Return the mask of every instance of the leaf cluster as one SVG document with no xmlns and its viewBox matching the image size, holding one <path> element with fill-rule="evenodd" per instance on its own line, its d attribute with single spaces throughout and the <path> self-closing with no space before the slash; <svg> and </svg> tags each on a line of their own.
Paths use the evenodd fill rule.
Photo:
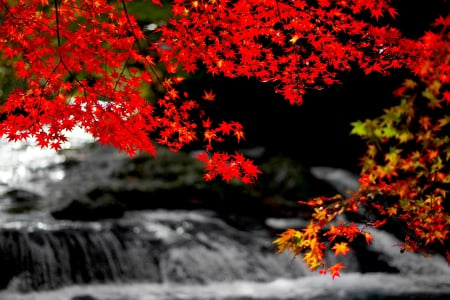
<svg viewBox="0 0 450 300">
<path fill-rule="evenodd" d="M 308 227 L 314 226 L 316 233 L 320 227 L 323 231 L 320 240 L 317 235 L 306 235 L 302 232 L 290 229 L 284 233 L 275 241 L 280 251 L 288 250 L 297 254 L 306 250 L 305 261 L 313 269 L 323 266 L 322 273 L 331 272 L 330 267 L 324 267 L 324 255 L 322 251 L 314 251 L 306 249 L 303 239 L 307 239 L 306 244 L 313 243 L 317 249 L 332 249 L 336 254 L 344 254 L 348 251 L 347 244 L 355 238 L 355 234 L 364 236 L 368 244 L 372 239 L 370 233 L 361 230 L 352 223 L 334 225 L 338 215 L 348 212 L 358 213 L 362 209 L 367 213 L 364 226 L 380 227 L 393 220 L 403 228 L 401 250 L 421 253 L 427 255 L 436 253 L 443 254 L 450 264 L 449 240 L 450 232 L 450 205 L 448 195 L 450 183 L 449 161 L 450 155 L 450 143 L 448 132 L 450 117 L 448 113 L 448 89 L 450 82 L 448 71 L 450 59 L 449 36 L 450 17 L 438 19 L 435 23 L 438 33 L 428 32 L 408 50 L 412 56 L 407 61 L 407 65 L 415 76 L 415 80 L 407 79 L 401 87 L 394 92 L 400 103 L 384 110 L 383 114 L 377 118 L 354 122 L 351 134 L 359 135 L 366 141 L 367 151 L 361 159 L 360 187 L 348 200 L 340 195 L 330 198 L 320 197 L 302 203 L 313 209 L 312 220 Z M 338 243 L 332 243 L 338 237 L 346 241 Z"/>
</svg>

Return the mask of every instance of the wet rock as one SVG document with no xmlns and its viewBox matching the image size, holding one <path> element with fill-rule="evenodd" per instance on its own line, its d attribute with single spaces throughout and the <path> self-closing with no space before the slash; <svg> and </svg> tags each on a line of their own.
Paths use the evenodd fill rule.
<svg viewBox="0 0 450 300">
<path fill-rule="evenodd" d="M 94 297 L 90 295 L 76 295 L 71 298 L 71 300 L 99 300 L 99 299 Z"/>
<path fill-rule="evenodd" d="M 38 195 L 29 191 L 18 189 L 14 189 L 5 193 L 3 196 L 8 198 L 15 202 L 35 202 L 41 200 L 41 196 Z"/>
<path fill-rule="evenodd" d="M 323 195 L 327 196 L 336 195 L 336 190 L 326 182 L 318 179 L 297 160 L 290 157 L 282 156 L 274 156 L 268 158 L 260 163 L 260 168 L 263 172 L 255 185 L 255 189 L 259 191 L 260 195 L 260 199 L 262 198 L 267 211 L 267 215 L 273 217 L 290 217 L 305 216 L 306 209 L 298 204 L 298 200 L 306 200 L 310 198 Z"/>
<path fill-rule="evenodd" d="M 195 158 L 195 153 L 174 153 L 165 148 L 158 147 L 157 158 L 142 154 L 131 159 L 110 148 L 92 149 L 92 153 L 83 157 L 77 165 L 67 170 L 65 178 L 52 188 L 53 198 L 58 199 L 58 213 L 54 214 L 56 218 L 68 218 L 59 213 L 61 204 L 82 213 L 69 215 L 70 219 L 75 220 L 77 216 L 85 216 L 82 206 L 88 206 L 85 210 L 90 211 L 99 205 L 95 203 L 110 203 L 101 199 L 107 197 L 119 202 L 128 210 L 159 209 L 208 209 L 216 211 L 235 226 L 246 226 L 248 222 L 240 222 L 246 218 L 262 224 L 267 216 L 297 216 L 302 209 L 296 201 L 326 192 L 330 187 L 318 181 L 294 159 L 284 157 L 268 158 L 263 156 L 264 148 L 244 151 L 255 158 L 263 173 L 255 184 L 247 185 L 235 180 L 226 183 L 220 180 L 208 182 L 203 179 L 204 165 Z M 74 203 L 73 199 L 84 199 Z M 115 201 L 112 210 L 116 212 Z M 106 207 L 102 205 L 101 211 L 105 211 Z"/>
<path fill-rule="evenodd" d="M 62 208 L 53 210 L 51 214 L 55 219 L 64 220 L 94 221 L 104 219 L 119 218 L 123 216 L 125 211 L 124 205 L 108 195 L 109 194 L 104 194 L 101 198 L 96 201 L 82 200 L 73 200 L 68 204 Z"/>
<path fill-rule="evenodd" d="M 359 182 L 358 180 L 359 176 L 347 170 L 343 169 L 328 167 L 323 167 L 318 166 L 310 168 L 312 175 L 319 179 L 329 183 L 332 186 L 340 193 L 345 196 L 352 196 L 351 192 L 359 190 Z"/>
<path fill-rule="evenodd" d="M 25 271 L 13 277 L 8 284 L 7 289 L 10 291 L 16 291 L 22 293 L 26 293 L 32 291 L 32 276 L 29 271 Z"/>
<path fill-rule="evenodd" d="M 247 185 L 233 179 L 228 183 L 217 180 L 204 182 L 204 165 L 195 158 L 196 152 L 173 152 L 163 147 L 157 147 L 157 158 L 142 153 L 132 159 L 110 147 L 89 146 L 77 159 L 78 164 L 67 169 L 64 179 L 51 187 L 52 193 L 51 198 L 55 200 L 59 211 L 62 202 L 69 206 L 71 200 L 87 198 L 89 202 L 95 202 L 105 194 L 122 204 L 126 210 L 137 210 L 162 208 L 169 209 L 208 209 L 216 211 L 234 225 L 240 226 L 244 217 L 262 224 L 267 217 L 307 217 L 308 210 L 298 204 L 298 201 L 321 195 L 333 196 L 337 191 L 328 184 L 316 178 L 296 159 L 280 155 L 274 156 L 266 155 L 264 146 L 240 151 L 252 158 L 263 172 L 254 184 Z"/>
<path fill-rule="evenodd" d="M 0 195 L 0 202 L 3 209 L 4 210 L 10 213 L 20 213 L 27 212 L 38 207 L 41 204 L 42 198 L 41 196 L 35 193 L 26 190 L 20 189 L 13 189 L 6 192 L 2 195 Z"/>
</svg>

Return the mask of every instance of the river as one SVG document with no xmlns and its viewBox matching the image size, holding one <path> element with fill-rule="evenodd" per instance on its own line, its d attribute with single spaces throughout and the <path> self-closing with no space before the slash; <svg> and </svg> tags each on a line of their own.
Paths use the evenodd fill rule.
<svg viewBox="0 0 450 300">
<path fill-rule="evenodd" d="M 438 256 L 427 258 L 411 253 L 401 254 L 397 246 L 399 241 L 389 233 L 373 229 L 375 241 L 365 253 L 352 253 L 346 259 L 347 268 L 339 278 L 334 279 L 308 271 L 300 260 L 285 254 L 277 255 L 273 246 L 274 232 L 267 228 L 287 228 L 293 224 L 301 225 L 304 220 L 272 218 L 266 220 L 266 227 L 245 230 L 231 226 L 211 210 L 160 209 L 127 211 L 119 218 L 92 221 L 56 220 L 51 213 L 56 204 L 54 198 L 61 194 L 59 185 L 70 184 L 79 191 L 93 182 L 87 177 L 91 170 L 81 168 L 78 181 L 69 180 L 65 165 L 70 156 L 79 155 L 78 159 L 83 160 L 84 151 L 77 154 L 76 149 L 93 140 L 81 131 L 75 131 L 66 147 L 70 155 L 37 148 L 29 143 L 0 143 L 0 263 L 1 300 L 137 300 L 160 299 L 373 299 L 450 299 L 450 268 L 443 258 Z M 337 189 L 355 186 L 355 177 L 346 171 L 322 167 L 312 170 L 315 175 L 336 185 Z M 109 150 L 97 157 L 104 159 L 101 178 L 117 166 L 116 162 L 127 159 L 121 154 Z"/>
</svg>

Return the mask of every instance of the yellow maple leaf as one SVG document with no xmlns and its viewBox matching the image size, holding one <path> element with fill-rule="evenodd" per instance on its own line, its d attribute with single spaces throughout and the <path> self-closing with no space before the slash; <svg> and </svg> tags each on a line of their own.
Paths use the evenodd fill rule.
<svg viewBox="0 0 450 300">
<path fill-rule="evenodd" d="M 289 39 L 290 43 L 295 44 L 296 42 L 300 37 L 298 34 L 295 34 L 295 36 L 294 34 L 290 40 Z"/>
<path fill-rule="evenodd" d="M 337 243 L 330 249 L 333 249 L 335 252 L 335 256 L 341 254 L 345 256 L 346 256 L 348 251 L 350 251 L 350 248 L 346 245 L 349 245 L 345 242 L 340 242 L 342 243 Z"/>
</svg>

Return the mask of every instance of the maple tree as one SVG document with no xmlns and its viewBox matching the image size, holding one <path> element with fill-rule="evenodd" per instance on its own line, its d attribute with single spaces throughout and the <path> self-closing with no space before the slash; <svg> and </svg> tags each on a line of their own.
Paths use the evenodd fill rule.
<svg viewBox="0 0 450 300">
<path fill-rule="evenodd" d="M 131 0 L 108 1 L 104 0 L 0 0 L 0 50 L 4 59 L 10 61 L 17 77 L 24 83 L 12 91 L 1 107 L 0 135 L 14 141 L 34 137 L 39 146 L 59 149 L 66 138 L 64 133 L 80 125 L 102 144 L 110 144 L 132 156 L 141 151 L 156 155 L 154 143 L 162 144 L 175 151 L 195 141 L 204 142 L 204 152 L 197 158 L 205 164 L 205 180 L 219 177 L 226 181 L 236 178 L 246 183 L 254 182 L 260 172 L 253 162 L 240 154 L 215 151 L 216 146 L 230 136 L 240 142 L 244 137 L 244 128 L 239 122 L 211 120 L 203 108 L 204 104 L 215 100 L 215 91 L 205 90 L 201 99 L 195 99 L 178 88 L 183 79 L 179 72 L 192 73 L 201 68 L 212 74 L 233 78 L 246 77 L 273 83 L 276 91 L 293 105 L 301 105 L 308 89 L 321 89 L 339 82 L 339 74 L 359 67 L 366 75 L 375 72 L 387 75 L 394 69 L 407 69 L 413 77 L 395 92 L 401 104 L 389 108 L 377 119 L 353 122 L 353 132 L 367 141 L 367 151 L 362 159 L 361 186 L 350 199 L 342 196 L 320 197 L 301 202 L 311 208 L 311 222 L 302 230 L 288 229 L 275 241 L 280 251 L 288 250 L 302 257 L 310 268 L 336 277 L 344 266 L 339 263 L 327 267 L 324 257 L 328 248 L 337 255 L 345 255 L 350 251 L 352 242 L 362 236 L 368 244 L 372 239 L 370 233 L 354 223 L 335 222 L 338 215 L 365 209 L 374 220 L 366 220 L 366 225 L 381 226 L 392 218 L 407 225 L 403 249 L 409 251 L 429 252 L 435 247 L 448 245 L 449 223 L 447 192 L 450 179 L 448 170 L 449 140 L 444 131 L 450 120 L 445 110 L 449 104 L 450 58 L 449 36 L 450 16 L 442 16 L 435 21 L 433 30 L 418 39 L 405 38 L 399 30 L 386 24 L 386 20 L 397 17 L 397 12 L 388 0 L 175 0 L 171 2 L 172 15 L 165 25 L 155 30 L 156 41 L 148 40 L 134 16 L 128 12 L 127 5 Z M 154 89 L 153 98 L 145 94 L 145 87 Z M 158 62 L 165 64 L 165 73 L 160 71 Z M 163 5 L 159 0 L 152 0 L 153 5 Z"/>
<path fill-rule="evenodd" d="M 450 264 L 449 240 L 450 224 L 448 193 L 450 178 L 448 162 L 450 155 L 449 137 L 445 132 L 448 128 L 450 117 L 446 109 L 450 101 L 448 96 L 450 51 L 449 43 L 450 31 L 450 16 L 438 18 L 433 25 L 437 32 L 429 31 L 417 41 L 403 40 L 407 46 L 403 63 L 415 77 L 415 81 L 407 78 L 401 87 L 394 91 L 394 95 L 401 99 L 399 104 L 384 110 L 384 114 L 377 118 L 354 122 L 352 133 L 363 137 L 367 142 L 367 150 L 361 161 L 360 187 L 350 198 L 346 199 L 340 195 L 333 197 L 319 197 L 303 203 L 313 208 L 311 223 L 303 231 L 289 230 L 283 233 L 275 242 L 281 251 L 288 249 L 295 254 L 306 253 L 303 258 L 312 270 L 319 269 L 323 273 L 330 272 L 333 277 L 339 276 L 339 269 L 343 267 L 340 263 L 326 268 L 324 250 L 327 244 L 336 255 L 345 255 L 350 249 L 347 245 L 359 236 L 363 236 L 368 244 L 373 239 L 368 231 L 363 229 L 368 226 L 379 227 L 393 220 L 397 226 L 406 226 L 402 238 L 401 251 L 411 251 L 429 255 L 436 252 L 445 254 Z M 358 226 L 353 222 L 345 223 L 339 221 L 337 227 L 332 223 L 338 215 L 347 212 L 359 212 L 363 206 L 366 216 L 363 226 Z M 307 235 L 309 228 L 314 228 L 316 232 L 322 227 L 326 231 L 322 234 Z"/>
</svg>

